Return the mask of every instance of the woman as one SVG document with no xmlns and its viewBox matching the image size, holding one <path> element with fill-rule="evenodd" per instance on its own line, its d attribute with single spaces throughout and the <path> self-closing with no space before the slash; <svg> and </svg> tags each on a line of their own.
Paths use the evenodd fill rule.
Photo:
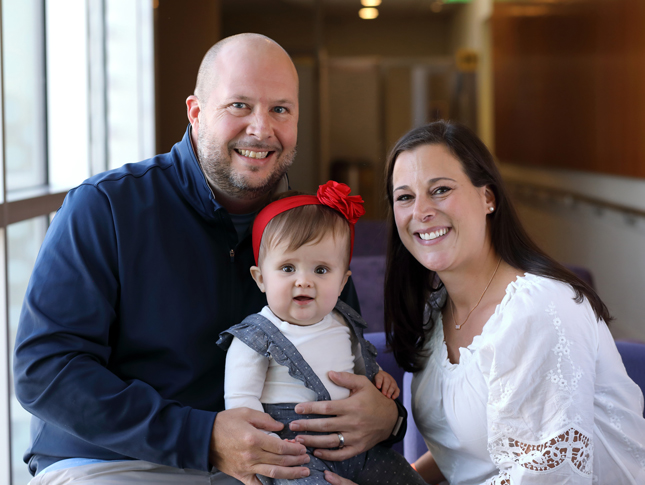
<svg viewBox="0 0 645 485">
<path fill-rule="evenodd" d="M 412 385 L 414 418 L 430 449 L 414 465 L 429 484 L 445 479 L 451 484 L 645 484 L 645 424 L 642 392 L 628 377 L 605 322 L 611 319 L 607 309 L 591 288 L 545 254 L 531 241 L 517 218 L 490 152 L 469 129 L 454 123 L 438 122 L 410 131 L 397 143 L 388 160 L 387 190 L 392 212 L 385 291 L 385 310 L 387 339 L 400 366 L 415 373 Z M 337 484 L 349 483 L 328 475 L 329 482 Z"/>
</svg>

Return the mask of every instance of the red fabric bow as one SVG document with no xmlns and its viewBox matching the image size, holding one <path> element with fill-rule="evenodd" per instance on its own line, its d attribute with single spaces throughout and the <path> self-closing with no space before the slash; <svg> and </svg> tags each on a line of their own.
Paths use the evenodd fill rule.
<svg viewBox="0 0 645 485">
<path fill-rule="evenodd" d="M 347 219 L 350 224 L 354 225 L 361 216 L 365 214 L 364 202 L 360 195 L 350 196 L 351 188 L 345 184 L 331 180 L 320 186 L 317 192 L 317 196 L 321 203 L 334 209 L 339 211 Z"/>
</svg>

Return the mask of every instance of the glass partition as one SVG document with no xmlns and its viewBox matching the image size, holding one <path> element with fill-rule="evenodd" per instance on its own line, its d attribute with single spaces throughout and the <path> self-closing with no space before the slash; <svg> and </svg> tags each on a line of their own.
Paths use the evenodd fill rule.
<svg viewBox="0 0 645 485">
<path fill-rule="evenodd" d="M 23 189 L 43 185 L 46 179 L 45 148 L 45 100 L 43 6 L 42 0 L 2 0 L 2 32 L 4 85 L 5 159 L 6 166 L 7 190 Z"/>
<path fill-rule="evenodd" d="M 8 285 L 9 347 L 13 348 L 24 296 L 34 264 L 48 224 L 48 215 L 35 218 L 20 222 L 7 227 Z M 10 392 L 12 471 L 12 484 L 26 484 L 31 477 L 22 457 L 29 443 L 29 436 L 30 414 L 21 407 L 14 395 L 13 386 L 11 381 Z"/>
<path fill-rule="evenodd" d="M 91 175 L 127 162 L 134 162 L 154 154 L 154 127 L 153 2 L 144 0 L 0 0 L 0 143 L 0 377 L 0 484 L 27 484 L 31 477 L 22 458 L 29 443 L 30 416 L 17 401 L 13 393 L 12 355 L 23 299 L 36 258 L 50 221 L 69 188 Z"/>
</svg>

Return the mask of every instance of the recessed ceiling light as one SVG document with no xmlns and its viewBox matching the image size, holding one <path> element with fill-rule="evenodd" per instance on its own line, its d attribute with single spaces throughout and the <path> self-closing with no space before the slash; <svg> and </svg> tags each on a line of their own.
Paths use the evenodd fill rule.
<svg viewBox="0 0 645 485">
<path fill-rule="evenodd" d="M 379 13 L 378 9 L 374 8 L 361 8 L 359 11 L 359 17 L 363 19 L 374 19 L 378 17 Z"/>
<path fill-rule="evenodd" d="M 361 0 L 361 4 L 365 7 L 376 7 L 380 5 L 382 1 L 383 0 Z"/>
</svg>

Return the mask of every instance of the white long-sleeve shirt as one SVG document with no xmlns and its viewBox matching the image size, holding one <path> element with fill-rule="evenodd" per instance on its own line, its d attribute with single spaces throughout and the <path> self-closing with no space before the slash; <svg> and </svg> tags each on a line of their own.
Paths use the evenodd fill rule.
<svg viewBox="0 0 645 485">
<path fill-rule="evenodd" d="M 256 352 L 238 339 L 234 337 L 227 353 L 225 377 L 225 403 L 226 409 L 246 407 L 263 412 L 262 403 L 271 404 L 316 401 L 316 394 L 305 386 L 303 382 L 290 376 L 287 368 Z M 330 394 L 332 400 L 349 397 L 349 390 L 333 383 L 328 377 L 328 371 L 364 373 L 364 364 L 358 343 L 354 341 L 352 332 L 341 315 L 334 310 L 317 323 L 309 326 L 298 326 L 280 320 L 266 305 L 259 314 L 270 320 L 294 345 L 321 381 Z"/>
</svg>

